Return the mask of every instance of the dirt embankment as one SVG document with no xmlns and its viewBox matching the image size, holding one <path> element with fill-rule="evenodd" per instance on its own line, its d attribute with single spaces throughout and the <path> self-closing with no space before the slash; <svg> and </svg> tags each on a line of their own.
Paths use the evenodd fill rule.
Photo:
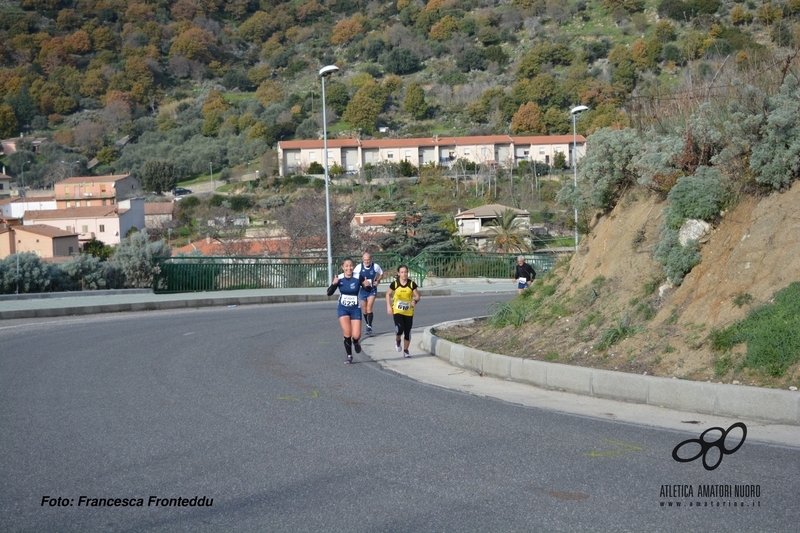
<svg viewBox="0 0 800 533">
<path fill-rule="evenodd" d="M 800 382 L 800 364 L 794 364 L 783 378 L 771 378 L 749 369 L 736 369 L 735 363 L 743 357 L 745 345 L 734 348 L 728 370 L 721 372 L 715 362 L 721 355 L 711 350 L 709 336 L 712 329 L 722 329 L 745 317 L 751 308 L 768 303 L 775 292 L 800 279 L 800 185 L 799 181 L 789 191 L 762 198 L 748 198 L 721 216 L 701 245 L 702 262 L 689 273 L 678 287 L 665 288 L 662 266 L 653 260 L 653 246 L 658 242 L 663 209 L 668 203 L 642 189 L 629 192 L 612 212 L 596 219 L 590 235 L 583 240 L 578 254 L 558 274 L 563 277 L 551 301 L 559 301 L 564 313 L 556 312 L 547 320 L 496 330 L 489 328 L 465 330 L 448 336 L 482 349 L 516 356 L 662 376 L 783 387 Z M 634 335 L 604 350 L 596 348 L 608 330 L 628 323 L 637 328 Z"/>
</svg>

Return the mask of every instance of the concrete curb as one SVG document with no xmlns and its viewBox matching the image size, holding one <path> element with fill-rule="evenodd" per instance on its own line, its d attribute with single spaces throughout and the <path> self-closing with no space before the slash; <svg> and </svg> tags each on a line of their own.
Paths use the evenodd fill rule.
<svg viewBox="0 0 800 533">
<path fill-rule="evenodd" d="M 288 303 L 298 303 L 328 301 L 335 300 L 336 296 L 329 297 L 321 290 L 322 294 L 276 294 L 253 296 L 226 296 L 224 292 L 199 295 L 191 294 L 182 299 L 159 299 L 159 295 L 153 295 L 153 299 L 149 301 L 109 303 L 103 304 L 59 306 L 43 308 L 8 310 L 0 310 L 0 320 L 13 319 L 45 318 L 118 312 L 148 311 L 236 305 L 237 306 Z M 428 296 L 447 296 L 461 293 L 454 288 L 420 289 L 421 294 Z M 98 290 L 86 296 L 102 296 Z M 117 291 L 110 294 L 118 296 L 125 295 Z M 379 293 L 378 297 L 385 297 L 385 293 Z M 153 293 L 148 288 L 144 293 Z"/>
<path fill-rule="evenodd" d="M 120 289 L 98 290 L 74 291 L 53 292 L 43 293 L 28 293 L 20 294 L 0 295 L 0 302 L 5 301 L 13 301 L 39 299 L 52 299 L 81 297 L 104 296 L 118 296 L 148 294 L 153 294 L 152 288 L 144 289 Z"/>
<path fill-rule="evenodd" d="M 740 385 L 700 382 L 633 374 L 512 357 L 478 350 L 453 343 L 435 335 L 432 331 L 457 325 L 472 323 L 474 318 L 438 324 L 424 329 L 422 343 L 423 349 L 453 365 L 485 375 L 544 388 L 613 400 L 643 404 L 695 413 L 755 420 L 800 426 L 800 392 L 778 390 Z"/>
</svg>

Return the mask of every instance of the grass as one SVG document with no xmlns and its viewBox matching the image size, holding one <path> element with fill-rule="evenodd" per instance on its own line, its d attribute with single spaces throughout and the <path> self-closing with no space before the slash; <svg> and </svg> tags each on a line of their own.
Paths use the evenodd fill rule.
<svg viewBox="0 0 800 533">
<path fill-rule="evenodd" d="M 746 343 L 747 349 L 744 361 L 744 366 L 757 369 L 773 377 L 782 377 L 790 366 L 800 361 L 800 282 L 795 282 L 774 294 L 774 304 L 764 305 L 750 311 L 746 318 L 723 330 L 715 330 L 711 332 L 711 342 L 712 348 L 725 354 L 738 344 Z"/>
<path fill-rule="evenodd" d="M 615 325 L 606 330 L 603 334 L 597 347 L 600 351 L 605 350 L 627 338 L 631 337 L 642 331 L 640 327 L 632 324 L 629 316 L 626 315 L 624 318 L 618 318 L 615 323 Z"/>
<path fill-rule="evenodd" d="M 181 181 L 177 183 L 176 187 L 185 187 L 193 185 L 200 183 L 210 182 L 211 180 L 209 175 L 204 174 L 189 180 Z"/>
</svg>

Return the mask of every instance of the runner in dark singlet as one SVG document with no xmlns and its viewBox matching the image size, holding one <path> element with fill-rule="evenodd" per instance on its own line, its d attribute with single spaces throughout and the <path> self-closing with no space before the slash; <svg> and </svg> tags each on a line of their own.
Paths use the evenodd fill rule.
<svg viewBox="0 0 800 533">
<path fill-rule="evenodd" d="M 328 296 L 333 295 L 338 288 L 340 292 L 337 307 L 338 319 L 343 333 L 346 356 L 346 363 L 353 363 L 352 349 L 357 353 L 361 352 L 360 344 L 362 312 L 358 296 L 362 286 L 367 286 L 363 277 L 359 278 L 353 274 L 354 267 L 352 259 L 343 260 L 342 269 L 344 273 L 337 276 L 327 290 Z"/>
</svg>

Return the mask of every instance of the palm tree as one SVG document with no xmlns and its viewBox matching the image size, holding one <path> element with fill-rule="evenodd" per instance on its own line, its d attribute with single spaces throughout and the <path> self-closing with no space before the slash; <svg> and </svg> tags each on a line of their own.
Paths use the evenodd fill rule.
<svg viewBox="0 0 800 533">
<path fill-rule="evenodd" d="M 509 208 L 503 212 L 497 214 L 497 218 L 487 224 L 487 230 L 490 248 L 496 252 L 527 252 L 531 249 L 528 238 L 528 232 L 524 225 L 517 223 L 517 214 L 514 210 Z"/>
</svg>

